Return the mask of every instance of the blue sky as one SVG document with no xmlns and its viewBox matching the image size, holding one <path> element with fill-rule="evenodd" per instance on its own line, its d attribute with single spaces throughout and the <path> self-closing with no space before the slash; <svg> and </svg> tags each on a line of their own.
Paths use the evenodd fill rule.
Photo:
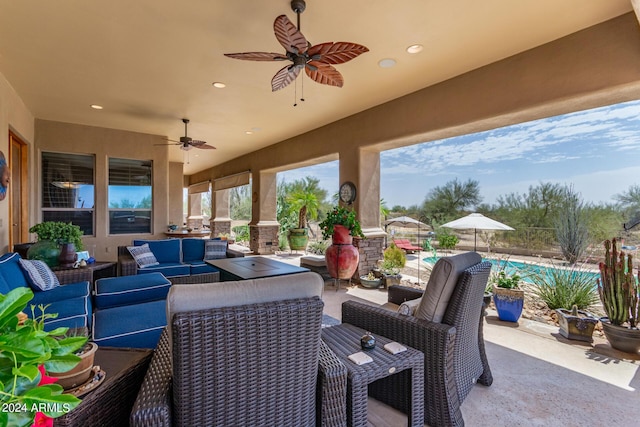
<svg viewBox="0 0 640 427">
<path fill-rule="evenodd" d="M 614 203 L 613 196 L 629 189 L 631 185 L 640 183 L 640 100 L 616 105 L 533 121 L 498 129 L 381 152 L 381 196 L 390 208 L 395 205 L 409 206 L 422 203 L 429 190 L 456 178 L 462 181 L 473 179 L 479 182 L 483 203 L 493 204 L 498 196 L 514 192 L 525 193 L 530 186 L 545 182 L 572 184 L 587 202 Z M 278 173 L 278 180 L 290 181 L 313 175 L 320 180 L 320 184 L 331 195 L 338 190 L 338 161 Z"/>
</svg>

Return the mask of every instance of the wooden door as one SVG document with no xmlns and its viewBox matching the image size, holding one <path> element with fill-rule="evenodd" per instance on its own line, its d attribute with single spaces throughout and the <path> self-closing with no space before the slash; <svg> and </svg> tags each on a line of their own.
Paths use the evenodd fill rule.
<svg viewBox="0 0 640 427">
<path fill-rule="evenodd" d="M 27 145 L 16 135 L 10 131 L 9 134 L 9 165 L 11 173 L 10 184 L 8 191 L 8 197 L 11 208 L 9 212 L 10 225 L 11 223 L 9 238 L 9 250 L 12 251 L 14 243 L 21 243 L 28 242 L 28 208 L 27 155 Z"/>
</svg>

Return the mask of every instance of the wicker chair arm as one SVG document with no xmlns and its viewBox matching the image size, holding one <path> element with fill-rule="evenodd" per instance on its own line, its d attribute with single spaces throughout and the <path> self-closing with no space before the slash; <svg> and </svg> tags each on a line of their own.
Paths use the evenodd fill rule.
<svg viewBox="0 0 640 427">
<path fill-rule="evenodd" d="M 137 264 L 136 262 L 129 252 L 125 246 L 119 246 L 118 249 L 118 276 L 122 276 L 137 275 Z"/>
<path fill-rule="evenodd" d="M 420 298 L 424 294 L 423 290 L 406 286 L 398 285 L 393 285 L 388 287 L 388 302 L 390 302 L 397 305 L 401 305 L 403 302 Z"/>
<path fill-rule="evenodd" d="M 316 406 L 317 413 L 316 420 L 318 426 L 327 427 L 346 427 L 346 402 L 347 372 L 346 368 L 328 346 L 321 340 L 319 352 L 318 381 L 317 385 Z"/>
<path fill-rule="evenodd" d="M 167 330 L 165 329 L 161 336 L 156 350 L 142 384 L 130 416 L 130 426 L 135 427 L 145 427 L 149 426 L 160 427 L 170 427 L 172 423 L 171 405 L 172 379 L 171 353 L 170 351 Z"/>
</svg>

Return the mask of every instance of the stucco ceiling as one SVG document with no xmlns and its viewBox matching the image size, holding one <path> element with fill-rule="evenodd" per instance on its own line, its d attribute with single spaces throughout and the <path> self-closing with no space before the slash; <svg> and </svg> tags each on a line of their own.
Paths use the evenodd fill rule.
<svg viewBox="0 0 640 427">
<path fill-rule="evenodd" d="M 241 61 L 224 57 L 224 53 L 255 51 L 283 51 L 273 34 L 273 20 L 284 13 L 295 23 L 289 0 L 252 1 L 194 0 L 179 2 L 172 0 L 39 0 L 0 0 L 0 70 L 36 118 L 156 134 L 178 139 L 184 133 L 181 117 L 190 118 L 189 136 L 214 144 L 218 150 L 191 150 L 183 171 L 188 175 L 321 126 L 398 97 L 583 29 L 632 10 L 630 0 L 458 0 L 454 1 L 418 0 L 307 0 L 307 8 L 301 18 L 302 32 L 312 44 L 328 41 L 350 41 L 365 45 L 371 51 L 349 62 L 336 66 L 346 80 L 343 88 L 320 85 L 304 77 L 304 101 L 293 107 L 295 96 L 294 84 L 274 94 L 269 82 L 282 63 Z M 184 152 L 176 147 L 169 147 L 170 159 L 182 162 Z M 398 62 L 393 68 L 381 68 L 377 62 L 388 57 Z M 406 52 L 408 45 L 423 44 L 423 52 L 412 55 Z M 212 82 L 225 82 L 226 89 L 214 89 Z M 301 96 L 302 77 L 298 77 L 297 96 Z M 100 112 L 90 108 L 90 103 L 104 106 Z"/>
</svg>

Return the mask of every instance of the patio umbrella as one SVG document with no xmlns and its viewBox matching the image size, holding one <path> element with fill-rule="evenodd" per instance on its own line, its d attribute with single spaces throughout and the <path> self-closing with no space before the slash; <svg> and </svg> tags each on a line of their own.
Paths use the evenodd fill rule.
<svg viewBox="0 0 640 427">
<path fill-rule="evenodd" d="M 444 224 L 441 226 L 456 229 L 474 229 L 474 251 L 476 250 L 477 230 L 502 230 L 513 231 L 514 228 L 478 213 L 473 213 L 466 216 Z"/>
<path fill-rule="evenodd" d="M 398 217 L 389 219 L 384 222 L 385 226 L 385 230 L 388 225 L 400 227 L 413 228 L 418 228 L 418 247 L 420 244 L 420 228 L 429 228 L 430 226 L 413 218 L 405 216 Z M 420 282 L 420 256 L 420 252 L 418 252 L 418 282 Z"/>
</svg>

